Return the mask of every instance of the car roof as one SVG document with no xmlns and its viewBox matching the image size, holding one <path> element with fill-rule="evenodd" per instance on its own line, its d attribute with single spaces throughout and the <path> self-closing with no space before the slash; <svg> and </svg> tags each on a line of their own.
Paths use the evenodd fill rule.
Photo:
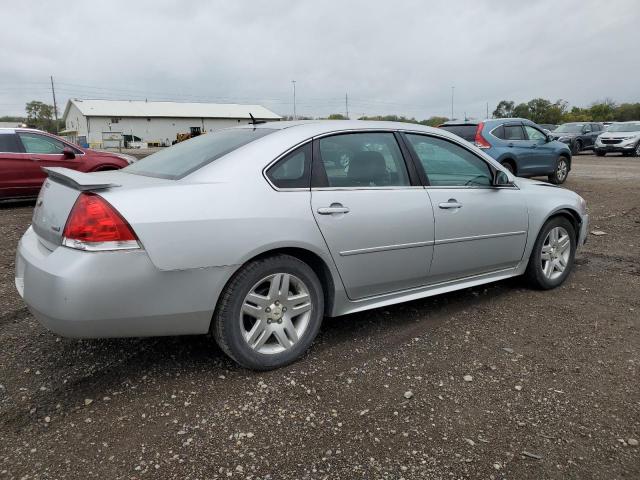
<svg viewBox="0 0 640 480">
<path fill-rule="evenodd" d="M 1 128 L 0 129 L 0 134 L 3 133 L 5 134 L 10 133 L 14 133 L 23 131 L 27 132 L 48 133 L 41 130 L 32 128 L 20 127 L 3 127 Z"/>
</svg>

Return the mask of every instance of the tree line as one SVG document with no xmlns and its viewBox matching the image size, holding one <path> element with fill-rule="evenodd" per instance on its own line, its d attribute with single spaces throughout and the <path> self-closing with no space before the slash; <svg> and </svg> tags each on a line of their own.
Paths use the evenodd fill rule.
<svg viewBox="0 0 640 480">
<path fill-rule="evenodd" d="M 569 122 L 592 121 L 596 122 L 640 120 L 640 103 L 628 103 L 616 104 L 611 98 L 595 102 L 585 108 L 574 106 L 570 108 L 568 102 L 560 99 L 554 102 L 541 98 L 537 98 L 525 103 L 516 104 L 512 101 L 504 100 L 500 101 L 493 112 L 493 118 L 508 118 L 512 117 L 525 118 L 539 124 L 559 124 Z"/>
</svg>

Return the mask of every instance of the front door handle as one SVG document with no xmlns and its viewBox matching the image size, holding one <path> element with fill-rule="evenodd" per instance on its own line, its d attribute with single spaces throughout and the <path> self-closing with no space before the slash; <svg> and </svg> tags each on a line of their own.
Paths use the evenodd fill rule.
<svg viewBox="0 0 640 480">
<path fill-rule="evenodd" d="M 350 212 L 349 208 L 345 207 L 339 203 L 333 203 L 328 207 L 322 207 L 318 208 L 317 212 L 322 215 L 341 214 L 345 214 Z"/>
<path fill-rule="evenodd" d="M 450 199 L 446 202 L 443 202 L 439 204 L 439 208 L 444 209 L 453 209 L 462 208 L 463 205 L 456 200 L 454 199 Z"/>
</svg>

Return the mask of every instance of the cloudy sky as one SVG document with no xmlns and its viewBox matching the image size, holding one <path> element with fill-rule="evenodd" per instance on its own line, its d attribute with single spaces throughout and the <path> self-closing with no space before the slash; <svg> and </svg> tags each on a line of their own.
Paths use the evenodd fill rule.
<svg viewBox="0 0 640 480">
<path fill-rule="evenodd" d="M 260 103 L 282 115 L 293 113 L 292 79 L 296 81 L 298 114 L 315 116 L 345 112 L 345 93 L 348 97 L 351 118 L 365 114 L 396 114 L 424 118 L 451 113 L 451 87 L 455 85 L 454 116 L 484 117 L 487 102 L 490 112 L 501 98 L 521 102 L 533 98 L 564 99 L 579 107 L 609 96 L 618 102 L 640 101 L 640 0 L 543 0 L 524 2 L 510 0 L 382 1 L 335 0 L 201 1 L 59 1 L 55 2 L 0 0 L 3 21 L 0 31 L 0 115 L 23 114 L 25 102 L 35 99 L 51 103 L 49 76 L 53 75 L 61 111 L 68 97 L 220 102 L 225 103 Z"/>
</svg>

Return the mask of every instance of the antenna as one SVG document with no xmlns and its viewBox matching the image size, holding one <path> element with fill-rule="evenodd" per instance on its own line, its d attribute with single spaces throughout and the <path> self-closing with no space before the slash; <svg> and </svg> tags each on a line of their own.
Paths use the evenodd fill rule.
<svg viewBox="0 0 640 480">
<path fill-rule="evenodd" d="M 264 120 L 256 120 L 254 116 L 253 116 L 251 112 L 249 112 L 249 117 L 250 115 L 251 120 L 249 123 L 249 124 L 254 125 L 266 123 L 266 121 Z"/>
</svg>

